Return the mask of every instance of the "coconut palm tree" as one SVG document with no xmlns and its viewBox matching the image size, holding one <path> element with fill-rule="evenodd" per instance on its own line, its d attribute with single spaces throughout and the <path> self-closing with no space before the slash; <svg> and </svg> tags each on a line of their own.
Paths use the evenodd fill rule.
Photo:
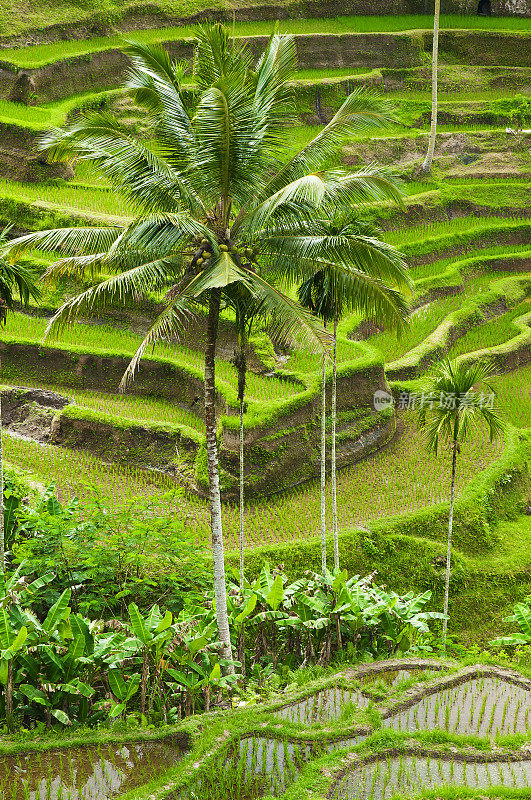
<svg viewBox="0 0 531 800">
<path fill-rule="evenodd" d="M 433 158 L 434 154 L 437 130 L 438 102 L 438 48 L 439 34 L 440 12 L 440 0 L 434 0 L 434 22 L 433 35 L 432 58 L 432 104 L 430 130 L 427 153 L 422 166 L 422 171 L 427 174 L 431 172 Z"/>
<path fill-rule="evenodd" d="M 63 254 L 51 268 L 47 277 L 84 272 L 104 279 L 64 304 L 50 323 L 50 333 L 81 316 L 96 314 L 109 303 L 167 289 L 165 308 L 152 325 L 124 375 L 122 386 L 126 388 L 147 348 L 163 337 L 175 340 L 191 320 L 201 315 L 201 303 L 208 303 L 204 375 L 206 443 L 217 624 L 223 654 L 228 660 L 232 653 L 227 615 L 215 401 L 215 356 L 221 301 L 227 288 L 241 282 L 257 299 L 266 314 L 274 316 L 279 336 L 322 349 L 329 341 L 317 320 L 264 278 L 273 266 L 294 284 L 314 272 L 321 259 L 340 274 L 346 267 L 337 249 L 327 247 L 313 231 L 312 219 L 362 200 L 400 200 L 400 190 L 385 170 L 374 166 L 354 172 L 324 168 L 346 136 L 387 124 L 393 113 L 385 100 L 358 91 L 350 95 L 329 124 L 287 162 L 281 157 L 293 120 L 290 83 L 296 63 L 293 38 L 274 33 L 256 65 L 248 48 L 231 43 L 228 30 L 219 24 L 199 27 L 194 48 L 193 79 L 196 88 L 191 99 L 183 97 L 183 67 L 174 64 L 164 48 L 131 42 L 128 51 L 132 64 L 127 84 L 152 120 L 152 143 L 146 146 L 106 111 L 87 111 L 66 129 L 56 129 L 46 136 L 42 145 L 52 160 L 68 157 L 91 161 L 115 190 L 131 202 L 132 218 L 104 227 L 68 228 L 29 234 L 10 245 L 13 254 L 35 247 Z M 244 254 L 251 248 L 251 260 Z"/>
<path fill-rule="evenodd" d="M 337 213 L 333 218 L 321 221 L 321 233 L 328 246 L 340 249 L 344 256 L 349 253 L 347 261 L 353 272 L 343 272 L 339 279 L 324 267 L 308 278 L 300 286 L 298 292 L 299 301 L 321 319 L 325 325 L 330 322 L 333 326 L 331 407 L 331 459 L 332 527 L 335 570 L 339 569 L 339 532 L 337 498 L 336 432 L 337 420 L 337 331 L 339 322 L 346 312 L 355 311 L 364 318 L 373 318 L 384 324 L 386 328 L 394 328 L 400 333 L 407 317 L 407 305 L 404 297 L 411 292 L 412 284 L 402 255 L 393 247 L 378 239 L 379 230 L 373 225 L 356 219 L 352 211 Z M 326 355 L 322 364 L 321 449 L 321 541 L 323 570 L 326 566 L 326 366 Z"/>
<path fill-rule="evenodd" d="M 8 312 L 15 308 L 15 302 L 17 295 L 22 305 L 27 305 L 31 299 L 39 299 L 40 293 L 30 272 L 23 266 L 11 263 L 6 257 L 0 257 L 0 324 L 6 324 Z M 4 487 L 3 464 L 3 448 L 1 414 L 1 391 L 0 393 L 0 571 L 5 574 L 5 537 L 4 514 Z M 0 234 L 0 248 L 8 243 L 8 236 L 12 226 L 7 226 Z"/>
<path fill-rule="evenodd" d="M 428 449 L 437 455 L 441 443 L 449 445 L 451 453 L 450 505 L 448 527 L 445 585 L 443 631 L 443 647 L 446 642 L 448 617 L 449 589 L 451 570 L 451 555 L 457 462 L 461 444 L 465 442 L 471 430 L 482 422 L 486 423 L 491 441 L 501 435 L 505 426 L 493 402 L 494 392 L 489 382 L 493 369 L 486 361 L 469 364 L 464 361 L 445 359 L 436 367 L 433 375 L 422 396 L 422 402 L 418 415 L 419 426 L 424 430 Z M 485 394 L 485 387 L 489 391 L 490 397 Z M 481 393 L 477 389 L 478 385 L 483 387 Z"/>
</svg>

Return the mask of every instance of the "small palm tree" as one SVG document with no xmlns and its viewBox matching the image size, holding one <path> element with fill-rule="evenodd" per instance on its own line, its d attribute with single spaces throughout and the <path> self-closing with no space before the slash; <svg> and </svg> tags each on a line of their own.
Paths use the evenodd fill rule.
<svg viewBox="0 0 531 800">
<path fill-rule="evenodd" d="M 334 570 L 339 569 L 339 532 L 337 494 L 336 436 L 337 418 L 337 330 L 340 319 L 349 311 L 356 311 L 364 317 L 377 319 L 388 328 L 395 328 L 399 333 L 404 326 L 408 310 L 405 296 L 411 292 L 412 283 L 402 255 L 393 247 L 378 239 L 378 229 L 369 223 L 357 220 L 350 211 L 337 214 L 330 220 L 321 220 L 322 235 L 330 247 L 339 247 L 351 272 L 344 271 L 339 279 L 333 272 L 323 267 L 303 282 L 297 291 L 300 303 L 321 319 L 324 324 L 333 323 L 331 407 L 331 467 L 332 523 L 334 558 Z M 326 388 L 327 358 L 324 354 L 322 364 L 321 446 L 320 466 L 321 476 L 321 547 L 323 572 L 326 567 Z"/>
<path fill-rule="evenodd" d="M 32 275 L 27 269 L 20 265 L 12 264 L 4 257 L 0 257 L 0 324 L 6 324 L 8 312 L 14 309 L 17 295 L 22 305 L 28 305 L 31 298 L 36 300 L 40 297 L 40 293 L 34 282 Z M 0 394 L 0 569 L 3 575 L 5 571 L 5 537 L 4 512 L 3 448 L 1 416 L 1 391 Z M 7 226 L 0 234 L 0 248 L 7 243 L 10 230 L 12 226 Z"/>
<path fill-rule="evenodd" d="M 432 57 L 432 104 L 430 130 L 427 153 L 422 166 L 422 171 L 427 174 L 431 172 L 436 140 L 438 113 L 438 49 L 440 14 L 440 8 L 441 4 L 440 0 L 435 0 Z"/>
<path fill-rule="evenodd" d="M 330 341 L 316 319 L 266 279 L 274 269 L 290 284 L 298 284 L 324 263 L 338 275 L 346 270 L 340 251 L 323 241 L 314 219 L 328 218 L 335 211 L 360 201 L 399 200 L 402 195 L 396 183 L 384 169 L 373 166 L 355 172 L 326 168 L 344 137 L 387 125 L 394 114 L 386 101 L 358 90 L 350 95 L 328 125 L 289 160 L 281 158 L 294 120 L 291 81 L 297 61 L 293 37 L 274 34 L 255 65 L 249 48 L 231 43 L 229 31 L 221 25 L 206 25 L 198 29 L 194 53 L 194 96 L 188 100 L 183 93 L 183 68 L 173 63 L 167 51 L 157 46 L 131 43 L 128 50 L 132 63 L 128 85 L 152 122 L 152 144 L 140 142 L 106 111 L 88 111 L 69 127 L 51 132 L 42 142 L 49 158 L 89 160 L 131 204 L 133 220 L 107 227 L 71 228 L 31 233 L 9 245 L 12 254 L 36 247 L 61 253 L 63 257 L 49 270 L 49 277 L 71 273 L 101 277 L 101 282 L 64 304 L 50 324 L 52 332 L 81 316 L 94 315 L 110 303 L 169 288 L 166 306 L 147 334 L 125 374 L 121 387 L 127 387 L 146 349 L 162 338 L 175 340 L 198 313 L 198 306 L 207 305 L 205 364 L 205 420 L 216 613 L 222 656 L 230 660 L 232 652 L 227 611 L 215 400 L 215 357 L 220 309 L 225 291 L 239 282 L 247 288 L 268 315 L 274 316 L 280 338 L 309 344 L 321 352 Z"/>
<path fill-rule="evenodd" d="M 445 359 L 436 368 L 433 376 L 422 397 L 422 403 L 418 416 L 419 425 L 424 430 L 428 449 L 437 455 L 440 443 L 446 443 L 450 446 L 452 458 L 445 584 L 443 632 L 443 645 L 445 645 L 447 632 L 451 555 L 457 460 L 461 444 L 465 441 L 471 430 L 482 422 L 486 423 L 491 441 L 501 435 L 506 427 L 493 403 L 494 391 L 488 380 L 493 374 L 492 367 L 486 362 L 471 364 L 462 361 Z M 485 387 L 489 391 L 490 397 L 485 395 Z M 478 385 L 483 387 L 481 392 L 477 391 Z"/>
</svg>

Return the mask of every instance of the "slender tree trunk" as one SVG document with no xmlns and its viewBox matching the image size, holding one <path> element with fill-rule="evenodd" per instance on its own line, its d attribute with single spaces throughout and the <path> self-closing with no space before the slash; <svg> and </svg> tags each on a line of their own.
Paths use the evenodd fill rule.
<svg viewBox="0 0 531 800">
<path fill-rule="evenodd" d="M 337 406 L 337 330 L 338 320 L 336 315 L 334 320 L 333 333 L 333 365 L 332 388 L 331 411 L 331 478 L 332 500 L 332 516 L 333 536 L 334 558 L 334 569 L 339 570 L 338 517 L 337 492 L 336 444 Z"/>
<path fill-rule="evenodd" d="M 222 643 L 221 657 L 232 660 L 232 652 L 228 619 L 226 589 L 219 476 L 215 398 L 215 352 L 219 320 L 221 289 L 212 289 L 210 295 L 205 357 L 205 416 L 207 463 L 209 484 L 212 547 L 214 568 L 214 587 L 216 606 L 216 615 L 219 638 Z M 230 666 L 224 671 L 234 673 L 234 666 Z"/>
<path fill-rule="evenodd" d="M 211 698 L 211 689 L 210 685 L 206 685 L 208 686 L 205 686 L 203 691 L 204 697 L 204 708 L 205 712 L 209 712 L 210 708 Z"/>
<path fill-rule="evenodd" d="M 432 99 L 431 122 L 428 149 L 425 159 L 422 166 L 422 171 L 427 174 L 431 171 L 436 139 L 437 129 L 438 101 L 438 48 L 439 30 L 440 8 L 440 0 L 435 0 L 433 39 L 432 62 Z"/>
<path fill-rule="evenodd" d="M 244 413 L 246 377 L 245 332 L 243 331 L 239 335 L 240 340 L 239 344 L 240 350 L 237 357 L 238 379 L 239 419 L 239 561 L 240 583 L 240 590 L 243 597 L 244 585 L 244 547 L 245 525 L 244 491 L 245 487 L 244 458 Z"/>
<path fill-rule="evenodd" d="M 143 662 L 141 680 L 141 692 L 140 709 L 141 713 L 145 715 L 146 711 L 146 702 L 147 692 L 149 677 L 149 660 L 148 651 L 146 647 L 144 647 L 143 654 Z"/>
<path fill-rule="evenodd" d="M 240 426 L 239 457 L 239 467 L 240 471 L 239 480 L 239 561 L 240 583 L 240 590 L 243 598 L 244 586 L 244 537 L 245 529 L 244 490 L 244 426 L 243 422 L 244 412 L 244 403 L 241 399 L 240 406 Z"/>
<path fill-rule="evenodd" d="M 453 520 L 455 493 L 456 463 L 457 463 L 457 437 L 454 433 L 452 452 L 452 465 L 449 520 L 446 563 L 445 584 L 444 609 L 444 614 L 448 616 L 449 596 L 449 590 L 451 570 L 451 552 L 453 525 Z M 444 618 L 443 623 L 442 632 L 443 646 L 446 647 L 446 642 L 448 621 Z"/>
<path fill-rule="evenodd" d="M 12 731 L 14 726 L 13 725 L 13 659 L 8 660 L 8 670 L 7 681 L 5 691 L 5 699 L 6 721 L 8 730 Z"/>
<path fill-rule="evenodd" d="M 320 474 L 320 517 L 321 525 L 320 529 L 321 547 L 322 573 L 324 573 L 327 564 L 326 543 L 326 439 L 326 355 L 323 355 L 322 366 L 322 397 L 321 420 L 321 448 L 320 465 L 321 469 Z"/>
<path fill-rule="evenodd" d="M 0 395 L 0 570 L 4 575 L 5 571 L 5 535 L 4 512 L 4 485 L 3 462 L 3 439 L 1 415 L 1 392 Z"/>
</svg>

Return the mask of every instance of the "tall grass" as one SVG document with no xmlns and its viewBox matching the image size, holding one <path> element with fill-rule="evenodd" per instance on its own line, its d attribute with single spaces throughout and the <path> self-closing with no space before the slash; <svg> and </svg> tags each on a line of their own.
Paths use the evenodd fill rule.
<svg viewBox="0 0 531 800">
<path fill-rule="evenodd" d="M 496 346 L 505 342 L 516 336 L 520 332 L 515 327 L 513 323 L 516 318 L 531 310 L 531 299 L 526 299 L 515 307 L 498 317 L 472 328 L 455 342 L 449 352 L 449 357 L 454 358 L 462 354 Z"/>
<path fill-rule="evenodd" d="M 91 324 L 77 323 L 66 327 L 61 333 L 59 337 L 49 341 L 58 347 L 80 347 L 111 354 L 119 353 L 128 356 L 133 356 L 142 340 L 141 336 L 122 328 L 115 327 L 105 324 Z M 262 376 L 249 372 L 247 379 L 247 397 L 258 402 L 291 397 L 301 392 L 301 387 L 294 383 L 269 376 Z M 12 313 L 8 318 L 6 326 L 0 332 L 0 338 L 30 341 L 38 344 L 42 341 L 47 324 L 45 320 L 20 313 Z M 187 372 L 191 366 L 196 370 L 202 370 L 204 365 L 204 356 L 202 351 L 184 347 L 178 344 L 160 343 L 147 353 L 172 361 Z M 237 371 L 233 364 L 219 358 L 216 363 L 216 372 L 220 381 L 234 388 L 237 384 Z"/>
<path fill-rule="evenodd" d="M 497 394 L 496 402 L 505 418 L 513 425 L 520 428 L 531 428 L 531 363 L 512 372 L 494 377 L 491 382 Z"/>
<path fill-rule="evenodd" d="M 450 463 L 448 453 L 442 452 L 438 458 L 429 455 L 411 414 L 407 412 L 399 417 L 400 435 L 387 447 L 368 458 L 341 471 L 338 490 L 339 519 L 342 530 L 400 513 L 408 512 L 447 500 L 449 496 Z M 97 489 L 114 506 L 126 505 L 137 495 L 149 496 L 167 491 L 175 484 L 168 476 L 115 464 L 109 465 L 100 459 L 85 453 L 6 436 L 5 455 L 7 461 L 34 474 L 36 479 L 46 483 L 55 481 L 61 498 L 77 495 L 85 497 Z M 248 505 L 246 512 L 246 547 L 250 548 L 269 543 L 294 542 L 318 535 L 320 500 L 319 481 L 311 481 L 299 488 Z M 472 477 L 489 465 L 502 452 L 503 444 L 500 440 L 490 444 L 486 430 L 480 429 L 463 450 L 460 460 L 458 479 L 458 494 Z M 185 495 L 174 508 L 188 523 L 200 540 L 209 541 L 208 510 L 206 501 Z M 224 538 L 228 549 L 237 549 L 239 522 L 237 506 L 225 505 L 223 509 Z"/>
<path fill-rule="evenodd" d="M 413 30 L 430 30 L 433 22 L 428 15 L 391 15 L 387 16 L 343 16 L 331 18 L 282 20 L 278 25 L 282 33 L 302 34 L 339 34 L 348 33 L 395 32 Z M 122 47 L 124 39 L 120 36 L 96 37 L 89 40 L 73 40 L 52 44 L 36 45 L 19 49 L 3 49 L 2 60 L 20 67 L 35 68 L 64 58 L 83 55 L 109 49 Z M 482 18 L 471 15 L 441 15 L 441 29 L 500 30 L 525 33 L 531 29 L 531 24 L 527 18 L 510 17 L 500 18 Z M 184 25 L 177 27 L 134 31 L 135 39 L 153 43 L 181 40 L 194 36 L 195 26 Z M 274 31 L 275 21 L 237 23 L 234 28 L 236 36 L 268 36 Z"/>
</svg>

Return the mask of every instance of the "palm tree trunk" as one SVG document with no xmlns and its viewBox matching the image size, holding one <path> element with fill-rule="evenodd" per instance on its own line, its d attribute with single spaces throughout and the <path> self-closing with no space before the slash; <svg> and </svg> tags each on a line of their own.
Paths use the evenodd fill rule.
<svg viewBox="0 0 531 800">
<path fill-rule="evenodd" d="M 244 491 L 245 487 L 244 458 L 244 410 L 247 366 L 245 349 L 246 345 L 245 326 L 245 318 L 241 316 L 239 326 L 239 351 L 235 359 L 235 363 L 238 371 L 239 428 L 239 556 L 240 590 L 243 598 L 244 584 L 244 546 L 245 524 Z"/>
<path fill-rule="evenodd" d="M 238 372 L 239 427 L 239 557 L 240 591 L 243 597 L 245 579 L 244 574 L 244 549 L 245 527 L 245 510 L 244 501 L 245 497 L 244 446 L 244 419 L 247 364 L 246 359 L 246 313 L 237 307 L 236 316 L 239 349 L 235 355 L 234 362 Z"/>
<path fill-rule="evenodd" d="M 8 660 L 8 670 L 7 681 L 5 691 L 5 702 L 6 722 L 8 731 L 12 731 L 14 726 L 13 725 L 13 685 L 14 681 L 13 676 L 13 659 Z"/>
<path fill-rule="evenodd" d="M 215 397 L 215 354 L 219 320 L 221 289 L 212 289 L 210 295 L 205 357 L 205 418 L 207 461 L 211 522 L 211 530 L 214 573 L 214 587 L 216 606 L 216 615 L 219 638 L 222 643 L 221 657 L 232 660 L 232 652 L 227 610 L 226 588 L 219 475 Z M 230 673 L 234 673 L 234 667 L 230 666 L 225 670 Z"/>
<path fill-rule="evenodd" d="M 423 173 L 429 173 L 431 170 L 434 153 L 437 130 L 438 100 L 438 46 L 439 30 L 440 8 L 440 0 L 435 0 L 433 39 L 432 62 L 432 99 L 431 122 L 428 149 L 422 168 Z"/>
<path fill-rule="evenodd" d="M 453 526 L 454 503 L 455 497 L 455 484 L 457 456 L 457 435 L 454 433 L 452 452 L 452 465 L 449 520 L 446 565 L 445 584 L 444 609 L 444 614 L 448 616 L 449 596 L 449 591 L 451 568 L 451 550 Z M 442 630 L 443 648 L 446 644 L 447 628 L 448 620 L 444 618 Z"/>
<path fill-rule="evenodd" d="M 331 410 L 331 473 L 332 507 L 333 543 L 334 551 L 334 569 L 339 570 L 338 518 L 337 492 L 336 455 L 336 435 L 337 413 L 337 329 L 338 321 L 337 316 L 334 318 L 333 337 L 333 364 L 332 387 Z"/>
<path fill-rule="evenodd" d="M 243 598 L 244 584 L 244 537 L 245 529 L 244 490 L 244 425 L 243 421 L 244 413 L 244 402 L 242 397 L 240 404 L 240 409 L 239 434 L 240 438 L 239 443 L 239 537 L 239 560 L 240 582 L 240 589 Z"/>
<path fill-rule="evenodd" d="M 2 432 L 1 409 L 1 392 L 0 394 L 0 570 L 2 574 L 5 574 L 5 535 L 4 512 L 4 485 L 3 462 L 3 443 Z"/>
<path fill-rule="evenodd" d="M 323 355 L 322 366 L 322 397 L 321 420 L 321 437 L 320 476 L 321 480 L 320 485 L 320 515 L 321 525 L 320 529 L 321 547 L 322 573 L 324 573 L 326 566 L 326 494 L 326 355 Z"/>
</svg>

